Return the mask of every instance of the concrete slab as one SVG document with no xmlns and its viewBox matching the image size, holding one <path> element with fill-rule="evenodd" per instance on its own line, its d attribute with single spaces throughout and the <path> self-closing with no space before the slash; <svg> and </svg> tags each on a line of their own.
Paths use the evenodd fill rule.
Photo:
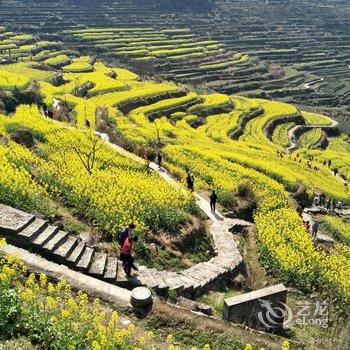
<svg viewBox="0 0 350 350">
<path fill-rule="evenodd" d="M 272 286 L 240 295 L 224 300 L 223 319 L 231 322 L 242 323 L 254 328 L 263 329 L 274 329 L 283 327 L 285 305 L 286 301 L 287 291 L 286 287 L 282 284 L 277 284 L 279 285 Z"/>
<path fill-rule="evenodd" d="M 2 204 L 0 204 L 0 232 L 7 233 L 17 233 L 23 229 L 31 223 L 35 218 L 35 216 L 13 208 Z"/>
<path fill-rule="evenodd" d="M 51 279 L 56 281 L 65 280 L 70 283 L 71 287 L 75 290 L 83 290 L 90 295 L 112 303 L 124 308 L 130 308 L 131 306 L 130 301 L 131 295 L 130 291 L 81 273 L 70 269 L 65 266 L 51 262 L 35 254 L 29 252 L 23 249 L 17 248 L 11 245 L 6 245 L 0 248 L 0 254 L 13 254 L 19 256 L 27 266 L 29 270 L 37 274 L 44 273 Z"/>
</svg>

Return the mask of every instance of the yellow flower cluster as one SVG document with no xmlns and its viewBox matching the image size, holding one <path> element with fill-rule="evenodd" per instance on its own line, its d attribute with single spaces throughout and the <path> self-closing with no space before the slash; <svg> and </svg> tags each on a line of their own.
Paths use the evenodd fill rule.
<svg viewBox="0 0 350 350">
<path fill-rule="evenodd" d="M 241 108 L 262 107 L 265 113 L 249 122 L 240 141 L 232 141 L 227 136 L 230 129 L 230 116 L 208 118 L 206 124 L 194 130 L 187 123 L 186 118 L 182 118 L 174 125 L 165 118 L 156 121 L 162 128 L 161 137 L 166 145 L 164 149 L 169 169 L 183 176 L 185 168 L 190 168 L 196 178 L 196 187 L 201 188 L 213 187 L 229 193 L 235 190 L 241 185 L 249 187 L 256 197 L 258 204 L 255 220 L 257 227 L 257 237 L 259 241 L 265 265 L 287 282 L 294 283 L 307 290 L 316 285 L 330 297 L 337 290 L 338 301 L 348 308 L 350 300 L 350 289 L 346 275 L 346 267 L 339 269 L 337 265 L 347 266 L 340 256 L 334 255 L 329 259 L 323 259 L 323 255 L 316 249 L 313 242 L 302 226 L 302 221 L 290 204 L 287 190 L 295 190 L 300 183 L 305 184 L 310 191 L 322 190 L 333 198 L 349 202 L 349 190 L 340 185 L 340 181 L 335 179 L 327 165 L 323 164 L 324 159 L 320 155 L 313 161 L 317 166 L 317 171 L 307 165 L 309 153 L 304 150 L 297 160 L 294 156 L 280 157 L 278 152 L 284 151 L 281 147 L 268 140 L 264 134 L 263 129 L 267 122 L 282 115 L 291 115 L 297 112 L 295 108 L 284 103 L 238 98 L 233 98 L 234 103 Z M 125 117 L 122 129 L 126 138 L 145 143 L 154 137 L 154 125 L 141 113 L 135 115 L 132 111 L 130 115 L 133 124 L 137 124 L 138 128 L 131 126 Z M 231 114 L 233 123 L 237 123 L 237 111 Z M 215 131 L 226 127 L 226 133 Z M 349 156 L 343 158 L 346 163 Z M 310 150 L 310 156 L 315 153 Z"/>
<path fill-rule="evenodd" d="M 286 103 L 239 97 L 231 98 L 235 109 L 227 114 L 209 116 L 201 126 L 194 128 L 189 124 L 197 120 L 190 110 L 223 102 L 225 98 L 220 95 L 198 95 L 192 91 L 179 98 L 167 98 L 169 92 L 179 91 L 179 87 L 174 84 L 137 81 L 135 75 L 96 63 L 92 73 L 67 73 L 70 82 L 57 88 L 41 81 L 41 91 L 50 105 L 53 98 L 65 99 L 74 104 L 77 126 L 83 126 L 86 118 L 94 125 L 94 111 L 97 106 L 104 106 L 115 121 L 118 132 L 130 143 L 148 147 L 160 140 L 166 145 L 163 149 L 166 167 L 183 178 L 187 169 L 194 173 L 196 188 L 218 188 L 220 199 L 230 198 L 232 193 L 243 186 L 250 189 L 258 203 L 255 219 L 257 229 L 256 234 L 265 264 L 277 275 L 306 289 L 316 286 L 330 296 L 336 291 L 338 300 L 348 306 L 350 299 L 350 289 L 346 272 L 341 266 L 347 266 L 348 257 L 335 253 L 326 258 L 316 248 L 311 239 L 302 228 L 302 222 L 290 203 L 288 192 L 294 191 L 301 184 L 305 185 L 310 193 L 321 190 L 334 199 L 349 203 L 349 190 L 339 179 L 334 177 L 325 161 L 332 159 L 335 166 L 346 175 L 350 175 L 350 156 L 349 147 L 342 135 L 334 140 L 326 151 L 302 149 L 297 159 L 295 155 L 280 155 L 284 147 L 269 140 L 264 133 L 264 128 L 269 121 L 279 117 L 299 113 L 296 108 Z M 149 174 L 136 163 L 108 149 L 102 148 L 92 171 L 87 172 L 76 151 L 66 146 L 79 144 L 85 155 L 91 144 L 87 130 L 81 132 L 54 122 L 44 120 L 34 108 L 20 107 L 14 118 L 0 118 L 0 132 L 5 135 L 7 125 L 14 122 L 44 134 L 48 141 L 39 145 L 40 156 L 11 143 L 8 148 L 0 147 L 0 164 L 6 171 L 0 175 L 1 183 L 5 184 L 7 202 L 16 199 L 18 204 L 22 204 L 25 198 L 34 198 L 40 194 L 60 197 L 85 214 L 103 231 L 115 231 L 128 221 L 135 221 L 140 230 L 175 227 L 177 223 L 187 220 L 184 214 L 194 202 L 191 197 L 173 189 L 156 176 Z M 237 127 L 242 115 L 258 108 L 263 109 L 263 114 L 249 121 L 238 141 L 231 140 L 228 135 Z M 99 93 L 84 99 L 71 95 L 75 85 L 91 79 Z M 156 112 L 160 115 L 170 110 L 183 110 L 187 104 L 191 107 L 178 118 L 159 118 L 153 124 L 147 117 L 148 112 Z M 119 103 L 136 102 L 140 103 L 127 115 L 123 115 L 114 108 Z M 310 123 L 329 123 L 328 119 L 305 113 L 304 118 Z M 74 34 L 94 40 L 105 33 L 98 30 L 92 33 L 80 32 Z M 109 91 L 115 84 L 125 85 L 126 91 Z M 113 84 L 106 73 L 115 71 L 118 75 Z M 156 98 L 154 103 L 147 103 L 149 97 Z"/>
<path fill-rule="evenodd" d="M 193 198 L 188 194 L 182 192 L 163 181 L 159 176 L 146 170 L 145 166 L 120 155 L 105 145 L 103 141 L 93 134 L 66 127 L 62 124 L 42 118 L 35 107 L 21 106 L 14 117 L 10 119 L 0 116 L 0 129 L 5 133 L 8 126 L 14 123 L 44 134 L 47 142 L 38 145 L 41 151 L 42 157 L 11 141 L 8 147 L 0 146 L 0 162 L 3 170 L 0 176 L 0 183 L 8 192 L 0 192 L 0 198 L 6 202 L 11 202 L 8 193 L 13 197 L 17 198 L 17 205 L 21 207 L 23 202 L 31 198 L 35 199 L 47 196 L 63 198 L 73 205 L 89 218 L 103 231 L 113 233 L 117 232 L 122 226 L 134 221 L 138 231 L 145 231 L 151 229 L 168 229 L 176 226 L 185 220 L 187 212 L 193 202 Z M 94 147 L 98 150 L 90 159 L 87 155 Z"/>
</svg>

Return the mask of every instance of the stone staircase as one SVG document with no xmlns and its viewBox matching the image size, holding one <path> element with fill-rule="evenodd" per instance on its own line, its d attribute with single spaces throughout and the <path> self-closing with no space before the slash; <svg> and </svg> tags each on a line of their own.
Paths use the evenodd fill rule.
<svg viewBox="0 0 350 350">
<path fill-rule="evenodd" d="M 109 257 L 106 253 L 98 251 L 96 247 L 89 246 L 80 239 L 61 230 L 56 226 L 52 226 L 46 221 L 29 214 L 4 205 L 0 205 L 0 234 L 5 237 L 8 242 L 17 246 L 24 248 L 55 262 L 100 279 L 120 284 L 129 284 L 133 282 L 127 279 L 118 259 L 114 257 Z"/>
<path fill-rule="evenodd" d="M 139 270 L 132 278 L 127 278 L 120 262 L 115 256 L 111 256 L 95 247 L 87 245 L 78 237 L 71 235 L 55 226 L 49 225 L 47 221 L 38 218 L 34 215 L 0 204 L 0 233 L 9 243 L 28 250 L 50 260 L 99 279 L 126 288 L 132 288 L 139 285 L 145 285 L 153 289 L 160 294 L 164 294 L 171 290 L 179 295 L 196 296 L 216 287 L 218 282 L 223 278 L 230 278 L 241 269 L 242 258 L 238 250 L 237 243 L 234 239 L 230 230 L 236 226 L 246 226 L 251 224 L 240 220 L 221 218 L 213 222 L 211 229 L 216 256 L 206 262 L 199 263 L 180 272 L 161 271 L 143 266 L 139 266 Z"/>
</svg>

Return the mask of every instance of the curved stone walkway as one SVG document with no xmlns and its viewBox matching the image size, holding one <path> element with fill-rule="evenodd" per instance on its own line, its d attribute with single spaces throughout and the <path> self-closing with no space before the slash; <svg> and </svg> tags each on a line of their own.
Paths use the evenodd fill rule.
<svg viewBox="0 0 350 350">
<path fill-rule="evenodd" d="M 211 287 L 217 283 L 219 279 L 239 271 L 243 260 L 238 248 L 238 244 L 234 239 L 231 231 L 243 227 L 251 226 L 252 224 L 243 220 L 226 218 L 218 212 L 213 213 L 210 208 L 210 202 L 195 192 L 196 202 L 199 207 L 212 222 L 210 229 L 210 233 L 212 237 L 212 241 L 216 254 L 216 256 L 207 262 L 200 263 L 193 266 L 178 273 L 166 271 L 159 271 L 142 266 L 139 269 L 138 278 L 143 284 L 156 288 L 161 291 L 168 289 L 176 291 L 182 294 L 187 294 L 191 295 L 200 293 Z M 163 168 L 152 162 L 149 167 L 156 172 L 165 180 L 176 187 L 184 190 L 179 182 L 167 171 Z M 140 163 L 145 164 L 143 159 L 110 142 L 108 135 L 99 133 L 100 137 L 104 139 L 111 147 L 120 153 Z M 152 285 L 160 280 L 165 282 L 154 286 Z"/>
<path fill-rule="evenodd" d="M 236 230 L 240 231 L 242 227 L 252 226 L 252 224 L 243 220 L 226 218 L 218 212 L 213 213 L 210 208 L 210 202 L 195 192 L 196 202 L 199 207 L 212 222 L 210 229 L 215 256 L 207 262 L 202 262 L 180 272 L 161 271 L 143 266 L 139 266 L 139 271 L 131 278 L 126 277 L 120 262 L 116 257 L 111 256 L 95 247 L 88 245 L 80 239 L 61 230 L 57 227 L 50 226 L 48 222 L 25 212 L 0 204 L 0 234 L 6 237 L 10 243 L 40 255 L 45 258 L 86 274 L 117 285 L 123 287 L 133 287 L 139 285 L 145 285 L 156 290 L 160 295 L 170 290 L 176 293 L 192 297 L 198 295 L 216 287 L 221 278 L 229 278 L 240 271 L 243 260 L 238 248 L 238 244 L 231 233 Z M 150 168 L 157 172 L 164 180 L 185 191 L 172 175 L 163 168 L 159 168 L 155 163 L 151 163 Z M 116 145 L 109 142 L 107 135 L 99 134 L 110 146 L 122 154 L 145 165 L 144 160 Z"/>
<path fill-rule="evenodd" d="M 331 125 L 305 125 L 299 124 L 288 130 L 288 137 L 289 143 L 285 149 L 287 153 L 289 153 L 299 148 L 299 143 L 298 141 L 300 133 L 313 129 L 318 128 L 320 128 L 327 133 L 331 133 L 332 131 L 337 130 L 339 125 L 337 121 L 333 120 Z"/>
</svg>

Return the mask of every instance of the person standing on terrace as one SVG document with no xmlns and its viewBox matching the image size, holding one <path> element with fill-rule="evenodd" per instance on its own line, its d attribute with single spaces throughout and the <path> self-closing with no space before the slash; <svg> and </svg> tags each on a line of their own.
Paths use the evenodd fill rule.
<svg viewBox="0 0 350 350">
<path fill-rule="evenodd" d="M 137 270 L 137 268 L 134 264 L 134 257 L 132 254 L 132 250 L 133 242 L 137 242 L 138 240 L 138 236 L 130 236 L 125 239 L 125 240 L 121 248 L 120 255 L 120 259 L 123 263 L 123 267 L 127 277 L 131 277 L 131 269 Z"/>
<path fill-rule="evenodd" d="M 304 221 L 303 224 L 304 227 L 307 232 L 310 233 L 310 222 L 308 221 Z"/>
<path fill-rule="evenodd" d="M 318 230 L 319 228 L 319 223 L 320 222 L 316 221 L 312 224 L 312 237 L 316 239 Z"/>
<path fill-rule="evenodd" d="M 132 236 L 132 233 L 135 228 L 136 227 L 134 223 L 132 223 L 126 226 L 120 231 L 118 239 L 120 245 L 123 246 L 124 243 L 127 238 Z"/>
<path fill-rule="evenodd" d="M 192 193 L 194 190 L 194 177 L 188 170 L 186 178 L 187 185 L 187 187 Z"/>
<path fill-rule="evenodd" d="M 156 158 L 156 163 L 157 163 L 159 168 L 161 168 L 162 160 L 162 156 L 160 152 L 158 152 Z"/>
<path fill-rule="evenodd" d="M 210 203 L 211 211 L 215 213 L 216 207 L 217 198 L 217 194 L 216 194 L 215 190 L 212 190 L 212 192 L 210 196 Z"/>
</svg>

